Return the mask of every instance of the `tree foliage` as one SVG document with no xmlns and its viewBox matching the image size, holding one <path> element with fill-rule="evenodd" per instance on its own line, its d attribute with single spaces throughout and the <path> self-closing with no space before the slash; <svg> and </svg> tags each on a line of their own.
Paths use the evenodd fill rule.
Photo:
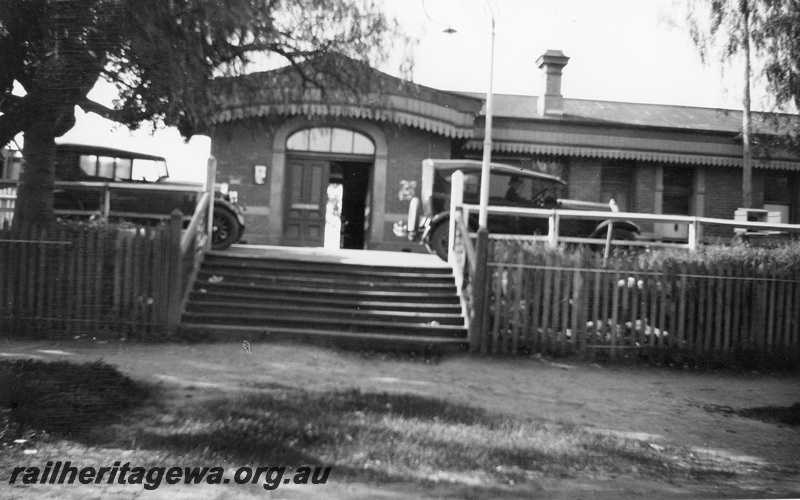
<svg viewBox="0 0 800 500">
<path fill-rule="evenodd" d="M 722 62 L 727 62 L 731 57 L 739 55 L 745 49 L 745 42 L 749 41 L 755 55 L 763 64 L 760 75 L 764 77 L 769 92 L 778 108 L 792 107 L 800 110 L 800 1 L 794 0 L 686 0 L 688 5 L 686 22 L 691 37 L 704 61 L 715 53 Z M 741 17 L 747 11 L 749 37 L 744 36 L 745 32 Z"/>
<path fill-rule="evenodd" d="M 717 53 L 724 64 L 731 57 L 741 55 L 744 62 L 743 89 L 743 177 L 742 186 L 743 194 L 742 207 L 752 207 L 752 146 L 764 148 L 774 147 L 787 148 L 800 152 L 800 131 L 795 120 L 787 127 L 787 121 L 775 115 L 769 130 L 762 128 L 761 133 L 754 136 L 751 132 L 751 111 L 750 88 L 753 74 L 752 63 L 752 51 L 763 64 L 762 74 L 777 109 L 793 107 L 800 110 L 800 2 L 796 0 L 688 0 L 687 23 L 692 40 L 698 48 L 702 59 L 706 60 L 713 49 L 719 49 Z"/>
<path fill-rule="evenodd" d="M 280 56 L 302 76 L 302 82 L 322 87 L 325 75 L 334 72 L 337 80 L 344 81 L 346 73 L 364 70 L 364 64 L 330 66 L 325 55 L 336 54 L 371 65 L 384 61 L 393 42 L 403 38 L 396 24 L 385 17 L 372 0 L 1 0 L 0 11 L 0 144 L 5 144 L 21 132 L 25 138 L 23 179 L 18 193 L 17 217 L 41 223 L 52 219 L 52 201 L 54 140 L 75 126 L 75 105 L 133 128 L 147 119 L 178 128 L 187 138 L 205 127 L 216 96 L 209 83 L 215 77 L 240 74 L 266 53 Z M 107 80 L 119 88 L 119 97 L 111 108 L 90 99 L 88 95 L 99 79 Z M 13 93 L 15 83 L 25 91 L 23 96 Z"/>
</svg>

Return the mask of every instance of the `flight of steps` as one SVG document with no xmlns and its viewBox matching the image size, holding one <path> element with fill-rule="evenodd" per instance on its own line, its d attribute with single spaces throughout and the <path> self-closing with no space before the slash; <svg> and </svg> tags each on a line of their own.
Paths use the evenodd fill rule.
<svg viewBox="0 0 800 500">
<path fill-rule="evenodd" d="M 213 332 L 215 337 L 249 340 L 297 339 L 375 349 L 467 349 L 467 335 L 464 318 L 451 269 L 432 256 L 362 251 L 306 252 L 275 247 L 248 247 L 240 246 L 224 252 L 209 252 L 205 257 L 191 291 L 181 322 L 182 330 Z"/>
</svg>

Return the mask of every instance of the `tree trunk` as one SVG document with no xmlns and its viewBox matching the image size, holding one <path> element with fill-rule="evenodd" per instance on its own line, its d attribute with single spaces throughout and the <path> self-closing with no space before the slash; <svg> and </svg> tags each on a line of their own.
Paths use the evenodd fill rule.
<svg viewBox="0 0 800 500">
<path fill-rule="evenodd" d="M 42 227 L 50 224 L 54 219 L 54 179 L 56 148 L 55 140 L 56 134 L 50 126 L 35 126 L 24 132 L 23 161 L 23 167 L 17 197 L 14 220 L 14 225 L 26 222 Z"/>
<path fill-rule="evenodd" d="M 743 176 L 742 180 L 743 204 L 743 208 L 753 208 L 752 183 L 752 162 L 751 139 L 751 114 L 750 77 L 751 71 L 750 48 L 749 9 L 748 0 L 741 0 L 743 38 L 742 40 L 745 59 L 743 95 L 743 121 L 742 125 L 743 147 Z"/>
</svg>

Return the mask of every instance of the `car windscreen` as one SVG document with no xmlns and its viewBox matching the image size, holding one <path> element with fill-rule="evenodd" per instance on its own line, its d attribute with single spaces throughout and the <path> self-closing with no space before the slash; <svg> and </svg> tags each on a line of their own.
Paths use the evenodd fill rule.
<svg viewBox="0 0 800 500">
<path fill-rule="evenodd" d="M 147 181 L 154 182 L 158 180 L 159 178 L 167 176 L 166 161 L 161 161 L 145 159 L 134 158 L 133 161 L 131 179 L 135 181 Z"/>
<path fill-rule="evenodd" d="M 550 180 L 527 177 L 514 177 L 519 184 L 518 193 L 523 200 L 543 202 L 547 198 L 551 198 L 555 200 L 563 197 L 563 186 L 559 183 L 554 182 Z M 512 176 L 493 176 L 493 180 L 491 188 L 491 197 L 505 197 L 511 184 Z"/>
<path fill-rule="evenodd" d="M 552 180 L 526 176 L 516 176 L 492 173 L 490 187 L 490 199 L 501 200 L 507 197 L 512 177 L 520 183 L 517 192 L 522 199 L 533 202 L 535 198 L 540 203 L 546 198 L 555 200 L 564 197 L 564 186 L 560 183 Z M 444 175 L 438 171 L 434 177 L 433 202 L 434 213 L 446 210 L 449 205 L 451 182 L 451 171 Z M 466 172 L 464 176 L 464 193 L 463 198 L 465 204 L 480 204 L 481 177 L 480 172 Z"/>
</svg>

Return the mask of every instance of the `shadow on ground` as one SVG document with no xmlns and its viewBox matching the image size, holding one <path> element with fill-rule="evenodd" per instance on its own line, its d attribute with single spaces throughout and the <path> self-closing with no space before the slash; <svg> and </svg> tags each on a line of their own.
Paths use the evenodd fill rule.
<svg viewBox="0 0 800 500">
<path fill-rule="evenodd" d="M 152 389 L 122 374 L 113 366 L 100 362 L 76 364 L 67 362 L 46 362 L 30 359 L 0 361 L 0 439 L 14 439 L 30 433 L 44 432 L 67 436 L 82 436 L 94 429 L 116 421 L 128 411 L 141 405 L 151 397 Z"/>
<path fill-rule="evenodd" d="M 427 396 L 363 392 L 356 390 L 319 393 L 267 383 L 244 395 L 185 398 L 200 387 L 160 388 L 129 379 L 112 366 L 99 362 L 78 364 L 21 360 L 0 362 L 0 441 L 44 433 L 107 450 L 111 462 L 117 458 L 121 442 L 151 453 L 158 460 L 181 458 L 184 463 L 221 463 L 256 466 L 333 466 L 338 479 L 378 481 L 450 482 L 461 487 L 467 485 L 479 496 L 503 496 L 508 485 L 527 485 L 534 490 L 543 478 L 603 479 L 623 475 L 664 480 L 693 479 L 728 482 L 738 471 L 705 462 L 680 447 L 655 447 L 646 442 L 595 432 L 580 426 L 541 419 L 514 417 Z"/>
</svg>

